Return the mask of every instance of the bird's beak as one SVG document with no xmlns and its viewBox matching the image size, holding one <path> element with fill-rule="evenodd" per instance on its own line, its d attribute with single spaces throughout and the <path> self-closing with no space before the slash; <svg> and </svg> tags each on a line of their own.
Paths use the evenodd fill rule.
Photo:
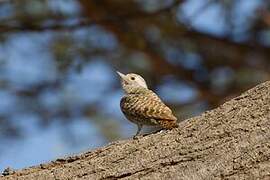
<svg viewBox="0 0 270 180">
<path fill-rule="evenodd" d="M 122 79 L 124 80 L 125 78 L 125 74 L 121 73 L 122 72 L 117 71 L 118 74 L 121 78 Z"/>
</svg>

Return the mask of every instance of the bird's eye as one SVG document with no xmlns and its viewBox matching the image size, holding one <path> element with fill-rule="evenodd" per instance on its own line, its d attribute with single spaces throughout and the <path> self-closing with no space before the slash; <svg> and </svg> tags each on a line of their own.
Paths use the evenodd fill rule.
<svg viewBox="0 0 270 180">
<path fill-rule="evenodd" d="M 135 80 L 135 77 L 131 77 L 131 80 Z"/>
</svg>

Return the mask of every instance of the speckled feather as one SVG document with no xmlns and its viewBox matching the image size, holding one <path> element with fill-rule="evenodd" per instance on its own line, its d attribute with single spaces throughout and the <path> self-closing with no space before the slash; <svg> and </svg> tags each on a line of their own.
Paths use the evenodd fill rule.
<svg viewBox="0 0 270 180">
<path fill-rule="evenodd" d="M 168 129 L 170 129 L 177 126 L 176 122 L 177 118 L 173 115 L 171 110 L 166 106 L 154 92 L 148 89 L 140 88 L 134 88 L 132 92 L 132 93 L 125 95 L 121 100 L 120 104 L 122 112 L 124 113 L 127 118 L 128 119 L 132 122 L 137 124 L 148 125 L 158 125 Z"/>
</svg>

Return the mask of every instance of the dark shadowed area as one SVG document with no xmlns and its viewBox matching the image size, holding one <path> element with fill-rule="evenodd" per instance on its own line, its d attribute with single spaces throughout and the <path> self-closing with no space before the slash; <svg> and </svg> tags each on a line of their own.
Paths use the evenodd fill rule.
<svg viewBox="0 0 270 180">
<path fill-rule="evenodd" d="M 128 0 L 124 1 L 118 0 L 2 0 L 0 4 L 0 171 L 9 166 L 16 169 L 47 162 L 56 158 L 96 148 L 112 141 L 131 137 L 136 132 L 136 126 L 127 121 L 120 111 L 119 102 L 123 94 L 116 71 L 126 72 L 135 72 L 143 76 L 151 89 L 155 91 L 174 112 L 180 121 L 215 107 L 258 83 L 269 79 L 270 69 L 270 1 L 248 1 L 182 0 Z"/>
</svg>

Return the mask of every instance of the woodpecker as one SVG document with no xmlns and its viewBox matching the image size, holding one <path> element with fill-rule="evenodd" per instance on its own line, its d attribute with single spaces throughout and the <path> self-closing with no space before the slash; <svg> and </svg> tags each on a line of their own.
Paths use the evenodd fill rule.
<svg viewBox="0 0 270 180">
<path fill-rule="evenodd" d="M 136 124 L 138 128 L 136 134 L 132 137 L 136 138 L 139 134 L 143 126 L 144 125 L 161 127 L 166 129 L 170 129 L 178 127 L 177 118 L 173 114 L 170 108 L 165 105 L 162 101 L 152 90 L 148 89 L 146 82 L 140 75 L 134 73 L 124 74 L 117 72 L 121 79 L 121 84 L 125 94 L 122 98 L 120 102 L 120 106 L 123 113 L 128 120 Z"/>
</svg>

